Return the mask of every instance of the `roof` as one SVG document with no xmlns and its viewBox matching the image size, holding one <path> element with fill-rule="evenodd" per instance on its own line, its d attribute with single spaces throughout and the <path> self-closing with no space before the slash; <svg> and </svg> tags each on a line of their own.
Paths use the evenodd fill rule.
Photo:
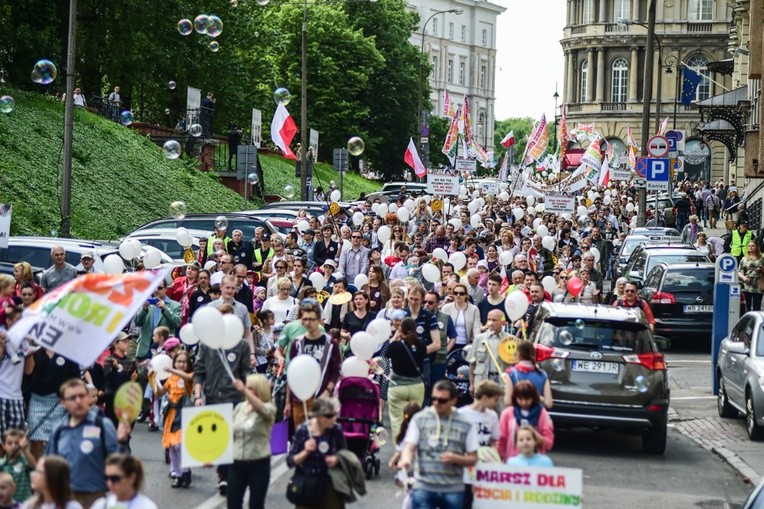
<svg viewBox="0 0 764 509">
<path fill-rule="evenodd" d="M 706 67 L 709 71 L 729 75 L 733 74 L 734 68 L 734 58 L 729 58 L 706 63 Z"/>
</svg>

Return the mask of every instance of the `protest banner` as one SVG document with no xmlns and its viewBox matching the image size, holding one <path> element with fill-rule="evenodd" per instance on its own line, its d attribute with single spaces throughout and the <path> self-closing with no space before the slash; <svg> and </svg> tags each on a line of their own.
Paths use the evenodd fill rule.
<svg viewBox="0 0 764 509">
<path fill-rule="evenodd" d="M 482 190 L 485 195 L 498 195 L 500 191 L 500 183 L 497 181 L 482 181 Z"/>
<path fill-rule="evenodd" d="M 575 198 L 571 196 L 559 195 L 546 195 L 544 198 L 544 211 L 547 213 L 561 214 L 566 212 L 572 214 L 575 210 Z"/>
<path fill-rule="evenodd" d="M 181 416 L 182 436 L 181 464 L 183 468 L 195 467 L 209 465 L 221 465 L 233 463 L 233 403 L 223 403 L 198 407 L 183 407 Z"/>
<path fill-rule="evenodd" d="M 144 271 L 118 275 L 92 274 L 81 276 L 55 289 L 25 309 L 21 319 L 9 331 L 10 342 L 17 348 L 25 337 L 83 366 L 90 366 L 111 343 L 116 336 L 128 323 L 168 274 L 168 268 L 157 271 Z"/>
<path fill-rule="evenodd" d="M 490 509 L 525 508 L 552 509 L 564 507 L 582 507 L 582 469 L 556 468 L 519 467 L 495 463 L 478 463 L 471 472 L 474 509 Z"/>
<path fill-rule="evenodd" d="M 455 168 L 457 172 L 468 172 L 472 174 L 476 171 L 477 165 L 475 159 L 457 158 L 456 161 Z"/>
<path fill-rule="evenodd" d="M 427 173 L 427 192 L 432 195 L 434 194 L 443 195 L 459 195 L 459 176 L 451 176 L 443 174 L 437 174 Z"/>
</svg>

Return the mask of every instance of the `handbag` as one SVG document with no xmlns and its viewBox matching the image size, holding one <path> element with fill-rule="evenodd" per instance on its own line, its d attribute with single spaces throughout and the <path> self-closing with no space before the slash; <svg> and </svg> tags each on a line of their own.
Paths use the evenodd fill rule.
<svg viewBox="0 0 764 509">
<path fill-rule="evenodd" d="M 286 493 L 286 497 L 288 501 L 297 506 L 310 507 L 315 507 L 323 504 L 327 481 L 326 476 L 309 476 L 304 473 L 300 469 L 296 469 L 294 474 L 287 484 Z"/>
</svg>

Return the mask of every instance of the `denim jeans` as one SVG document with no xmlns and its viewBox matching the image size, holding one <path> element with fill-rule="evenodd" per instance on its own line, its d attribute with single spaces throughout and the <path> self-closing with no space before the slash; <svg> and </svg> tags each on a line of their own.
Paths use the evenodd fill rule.
<svg viewBox="0 0 764 509">
<path fill-rule="evenodd" d="M 420 489 L 414 489 L 411 495 L 412 505 L 412 509 L 463 509 L 464 491 L 454 492 L 437 492 Z"/>
</svg>

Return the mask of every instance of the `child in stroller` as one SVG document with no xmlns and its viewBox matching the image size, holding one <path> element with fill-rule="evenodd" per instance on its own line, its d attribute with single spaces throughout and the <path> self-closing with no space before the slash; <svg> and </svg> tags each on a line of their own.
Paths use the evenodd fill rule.
<svg viewBox="0 0 764 509">
<path fill-rule="evenodd" d="M 470 393 L 469 370 L 469 365 L 465 358 L 466 353 L 461 349 L 450 352 L 447 358 L 447 373 L 448 379 L 452 381 L 456 386 L 459 394 L 457 402 L 458 407 L 466 406 L 472 403 L 473 399 Z"/>
<path fill-rule="evenodd" d="M 348 449 L 354 452 L 363 466 L 367 480 L 379 474 L 380 467 L 379 450 L 379 445 L 376 439 L 377 429 L 382 427 L 380 416 L 380 396 L 379 387 L 366 377 L 345 377 L 340 382 L 337 389 L 337 397 L 340 403 L 340 410 L 338 421 L 342 426 Z"/>
</svg>

